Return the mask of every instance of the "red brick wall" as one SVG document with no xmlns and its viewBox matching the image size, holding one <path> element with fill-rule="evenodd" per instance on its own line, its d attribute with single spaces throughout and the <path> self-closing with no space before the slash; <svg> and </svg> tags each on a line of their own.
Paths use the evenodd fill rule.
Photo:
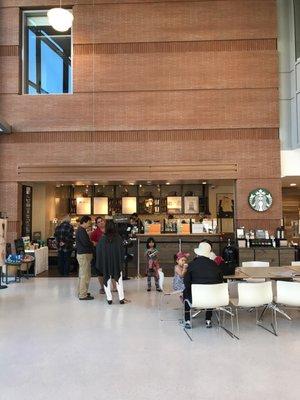
<svg viewBox="0 0 300 400">
<path fill-rule="evenodd" d="M 159 179 L 220 178 L 237 178 L 237 222 L 252 227 L 276 227 L 281 217 L 280 166 L 278 128 L 278 83 L 276 9 L 276 0 L 251 0 L 165 1 L 137 0 L 126 3 L 115 0 L 96 0 L 93 8 L 92 1 L 76 2 L 74 8 L 74 94 L 55 96 L 19 96 L 19 59 L 20 50 L 19 19 L 20 7 L 37 6 L 33 0 L 1 0 L 0 12 L 0 113 L 13 127 L 14 134 L 0 138 L 0 151 L 1 161 L 0 182 L 92 180 L 107 179 L 107 174 L 75 168 L 86 164 L 111 165 L 132 163 L 132 153 L 136 163 L 146 165 L 197 164 L 194 172 L 170 170 L 159 175 Z M 263 215 L 252 212 L 247 204 L 248 192 L 259 185 L 271 188 L 274 198 L 272 209 Z M 135 175 L 121 166 L 119 171 L 111 172 L 110 179 L 125 179 L 144 178 L 144 173 L 137 171 Z M 31 164 L 50 168 L 47 173 L 36 170 L 20 174 L 17 167 Z M 75 166 L 73 174 L 65 172 L 62 166 L 59 174 L 51 172 L 50 166 L 64 163 Z M 218 163 L 238 165 L 236 171 L 220 170 Z M 40 6 L 57 5 L 56 0 L 40 1 Z M 8 199 L 16 193 L 1 190 Z M 204 163 L 212 163 L 211 170 L 203 170 Z M 149 172 L 147 176 L 153 179 L 158 178 L 157 174 Z M 73 5 L 75 1 L 64 0 L 63 5 Z M 6 199 L 0 203 L 11 207 Z M 13 209 L 18 209 L 18 205 L 12 204 Z"/>
</svg>

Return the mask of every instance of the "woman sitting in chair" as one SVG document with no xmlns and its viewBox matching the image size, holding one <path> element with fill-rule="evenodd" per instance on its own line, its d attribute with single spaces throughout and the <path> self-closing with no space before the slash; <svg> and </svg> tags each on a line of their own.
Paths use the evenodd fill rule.
<svg viewBox="0 0 300 400">
<path fill-rule="evenodd" d="M 211 253 L 211 248 L 210 244 L 205 242 L 201 242 L 198 247 L 194 251 L 197 256 L 189 265 L 186 273 L 184 277 L 184 282 L 185 288 L 183 294 L 184 299 L 192 303 L 192 297 L 191 288 L 192 284 L 215 284 L 223 282 L 223 275 L 221 267 L 217 265 L 214 261 L 210 259 Z M 185 328 L 191 329 L 190 314 L 190 307 L 188 303 L 189 302 L 185 302 Z M 212 311 L 207 309 L 206 314 L 206 327 L 211 329 L 211 323 Z"/>
</svg>

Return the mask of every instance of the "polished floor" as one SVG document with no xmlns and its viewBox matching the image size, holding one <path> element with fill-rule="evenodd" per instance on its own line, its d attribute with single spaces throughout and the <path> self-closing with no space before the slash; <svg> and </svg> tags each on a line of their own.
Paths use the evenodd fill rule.
<svg viewBox="0 0 300 400">
<path fill-rule="evenodd" d="M 0 400 L 7 400 L 95 400 L 110 399 L 114 400 L 195 399 L 203 400 L 214 399 L 249 400 L 256 399 L 289 400 L 299 399 L 300 387 L 300 312 L 294 312 L 292 322 L 279 318 L 279 337 L 274 336 L 255 325 L 253 313 L 242 313 L 240 318 L 241 328 L 239 341 L 231 339 L 226 333 L 215 326 L 211 329 L 206 329 L 203 323 L 203 316 L 197 319 L 189 339 L 178 321 L 182 316 L 180 303 L 175 295 L 168 299 L 162 311 L 158 311 L 159 294 L 153 291 L 148 294 L 145 290 L 145 279 L 125 281 L 126 297 L 132 301 L 125 305 L 119 305 L 117 301 L 111 306 L 106 303 L 103 295 L 97 294 L 95 301 L 81 302 L 75 297 L 77 280 L 73 278 L 35 278 L 20 283 L 10 284 L 8 289 L 0 291 Z M 98 293 L 97 280 L 92 278 L 91 293 Z"/>
</svg>

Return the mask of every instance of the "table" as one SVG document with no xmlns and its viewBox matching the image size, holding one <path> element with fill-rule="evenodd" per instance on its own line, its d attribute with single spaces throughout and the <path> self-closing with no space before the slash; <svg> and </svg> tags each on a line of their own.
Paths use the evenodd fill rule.
<svg viewBox="0 0 300 400">
<path fill-rule="evenodd" d="M 27 254 L 31 254 L 33 255 L 35 259 L 34 264 L 34 274 L 35 276 L 43 272 L 48 270 L 48 247 L 46 246 L 38 249 L 32 250 L 25 250 L 26 255 Z"/>
<path fill-rule="evenodd" d="M 234 275 L 230 275 L 224 276 L 224 279 L 234 280 L 255 279 L 260 279 L 262 278 L 274 280 L 285 279 L 292 279 L 297 276 L 300 276 L 300 267 L 288 266 L 284 266 L 280 267 L 243 267 L 238 269 Z"/>
</svg>

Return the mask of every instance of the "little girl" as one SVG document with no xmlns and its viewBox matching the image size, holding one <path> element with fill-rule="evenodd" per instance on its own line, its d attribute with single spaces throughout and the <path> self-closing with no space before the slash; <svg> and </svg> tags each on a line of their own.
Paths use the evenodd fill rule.
<svg viewBox="0 0 300 400">
<path fill-rule="evenodd" d="M 160 287 L 159 286 L 159 271 L 160 267 L 159 262 L 159 257 L 158 259 L 159 254 L 154 238 L 151 237 L 147 239 L 146 246 L 146 251 L 145 253 L 147 261 L 146 271 L 147 277 L 147 291 L 151 291 L 151 277 L 154 277 L 156 289 L 156 291 L 160 292 L 162 291 Z"/>
<path fill-rule="evenodd" d="M 185 287 L 184 286 L 184 275 L 186 274 L 188 266 L 187 261 L 189 254 L 190 253 L 178 252 L 175 257 L 176 263 L 174 271 L 175 272 L 173 280 L 173 289 L 176 291 L 183 291 Z"/>
</svg>

